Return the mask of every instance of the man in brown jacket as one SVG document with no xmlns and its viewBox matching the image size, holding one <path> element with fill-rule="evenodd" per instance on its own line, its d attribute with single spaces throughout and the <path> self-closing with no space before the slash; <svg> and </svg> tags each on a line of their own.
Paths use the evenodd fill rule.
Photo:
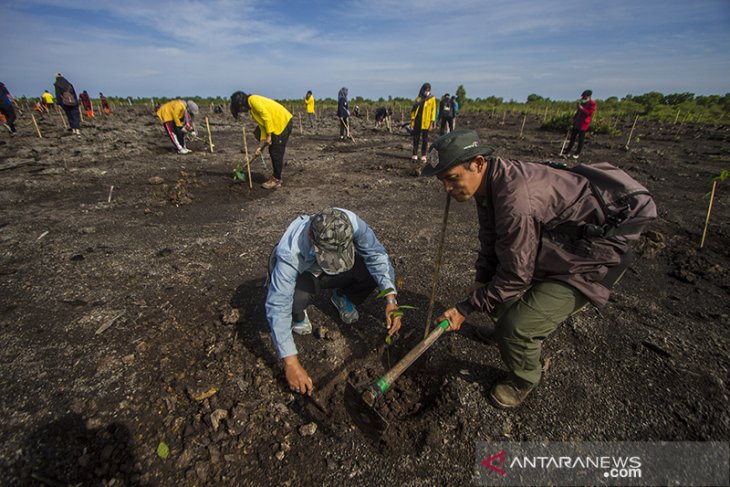
<svg viewBox="0 0 730 487">
<path fill-rule="evenodd" d="M 599 307 L 607 303 L 611 287 L 622 274 L 628 263 L 629 239 L 638 238 L 640 230 L 629 236 L 590 237 L 565 235 L 557 228 L 576 228 L 587 223 L 604 225 L 604 214 L 587 178 L 569 171 L 535 163 L 528 163 L 491 157 L 493 149 L 480 145 L 475 131 L 458 130 L 435 140 L 430 150 L 431 163 L 421 171 L 424 176 L 436 175 L 452 198 L 460 202 L 475 199 L 479 221 L 480 250 L 476 264 L 475 282 L 467 289 L 468 298 L 446 311 L 438 320 L 449 319 L 451 331 L 458 330 L 468 314 L 475 311 L 487 312 L 495 323 L 495 338 L 510 376 L 491 390 L 490 395 L 498 407 L 511 408 L 519 406 L 541 378 L 541 343 L 564 320 L 590 302 Z M 647 216 L 646 223 L 656 217 L 656 207 L 646 192 L 636 203 Z"/>
</svg>

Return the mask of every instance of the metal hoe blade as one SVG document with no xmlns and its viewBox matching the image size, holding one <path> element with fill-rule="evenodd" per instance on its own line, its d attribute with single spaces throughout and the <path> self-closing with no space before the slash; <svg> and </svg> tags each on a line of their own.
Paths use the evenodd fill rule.
<svg viewBox="0 0 730 487">
<path fill-rule="evenodd" d="M 367 389 L 363 392 L 358 392 L 358 389 L 352 384 L 349 381 L 346 386 L 344 395 L 345 407 L 352 420 L 361 431 L 367 436 L 377 439 L 380 434 L 387 428 L 388 424 L 386 420 L 373 408 L 374 403 L 369 405 L 363 397 L 369 393 Z"/>
</svg>

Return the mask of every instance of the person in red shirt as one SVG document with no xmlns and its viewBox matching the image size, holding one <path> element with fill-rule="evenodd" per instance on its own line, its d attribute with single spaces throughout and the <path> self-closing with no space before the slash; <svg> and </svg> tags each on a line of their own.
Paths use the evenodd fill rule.
<svg viewBox="0 0 730 487">
<path fill-rule="evenodd" d="M 79 99 L 84 107 L 85 115 L 90 118 L 94 118 L 93 108 L 90 97 L 85 89 L 79 97 Z"/>
<path fill-rule="evenodd" d="M 578 145 L 575 154 L 571 155 L 574 159 L 578 159 L 584 145 L 586 131 L 589 129 L 593 115 L 596 110 L 596 103 L 592 98 L 592 90 L 586 90 L 581 94 L 581 98 L 577 103 L 577 109 L 574 118 L 574 125 L 571 134 L 569 144 L 561 156 L 565 157 L 569 156 L 575 142 L 577 135 L 578 141 Z"/>
</svg>

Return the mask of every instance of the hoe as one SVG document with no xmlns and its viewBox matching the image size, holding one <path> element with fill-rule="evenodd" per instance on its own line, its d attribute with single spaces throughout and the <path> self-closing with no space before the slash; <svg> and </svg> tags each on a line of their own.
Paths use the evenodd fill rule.
<svg viewBox="0 0 730 487">
<path fill-rule="evenodd" d="M 438 339 L 449 326 L 448 320 L 444 320 L 394 366 L 376 381 L 362 389 L 360 389 L 349 382 L 346 387 L 344 397 L 346 410 L 358 428 L 366 435 L 375 438 L 387 428 L 388 423 L 375 408 L 377 401 L 405 371 L 416 360 Z"/>
</svg>

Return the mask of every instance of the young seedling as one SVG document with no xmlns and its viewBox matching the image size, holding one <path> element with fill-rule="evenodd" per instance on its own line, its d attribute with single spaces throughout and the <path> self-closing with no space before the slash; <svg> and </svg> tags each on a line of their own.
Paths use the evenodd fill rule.
<svg viewBox="0 0 730 487">
<path fill-rule="evenodd" d="M 416 307 L 407 305 L 398 305 L 397 309 L 391 313 L 391 318 L 403 317 L 404 313 L 402 310 L 414 309 L 418 309 Z M 395 292 L 393 288 L 387 288 L 376 295 L 376 299 L 382 299 L 391 294 Z M 386 345 L 390 345 L 392 341 L 397 337 L 397 332 L 392 338 L 391 335 L 387 335 L 385 339 Z"/>
<path fill-rule="evenodd" d="M 730 172 L 727 170 L 723 170 L 719 175 L 713 178 L 713 182 L 711 192 L 705 195 L 706 198 L 709 194 L 710 199 L 707 212 L 706 217 L 704 228 L 701 241 L 700 250 L 704 247 L 705 240 L 708 228 L 709 221 L 715 193 L 716 187 L 718 182 L 724 181 L 730 176 Z"/>
</svg>

